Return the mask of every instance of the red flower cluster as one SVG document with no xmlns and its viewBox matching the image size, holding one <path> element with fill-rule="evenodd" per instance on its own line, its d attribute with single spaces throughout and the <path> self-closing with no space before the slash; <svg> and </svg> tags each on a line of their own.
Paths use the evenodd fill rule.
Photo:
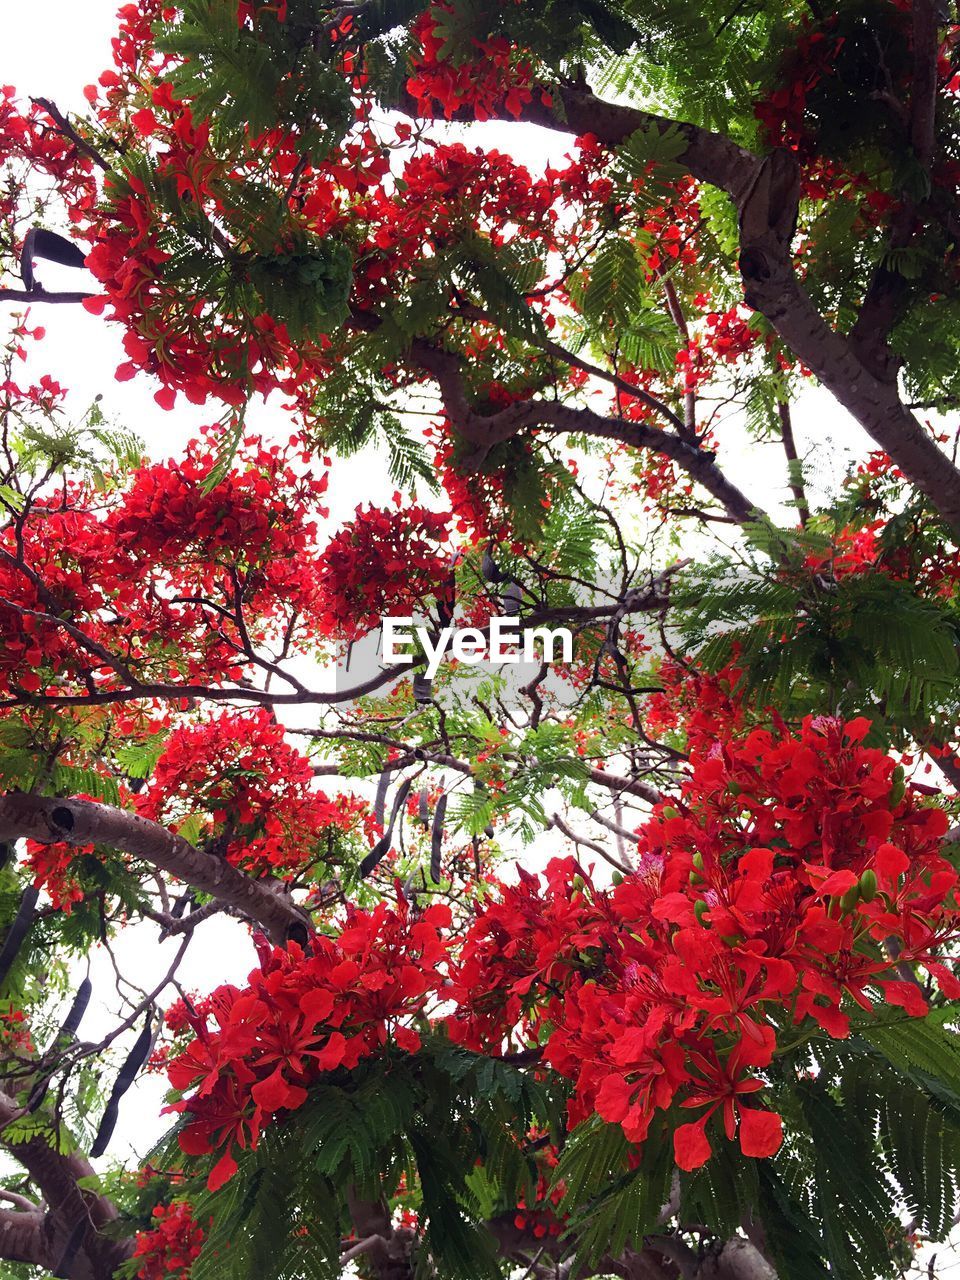
<svg viewBox="0 0 960 1280">
<path fill-rule="evenodd" d="M 567 1193 L 566 1181 L 555 1182 L 552 1172 L 560 1162 L 556 1148 L 551 1144 L 537 1154 L 538 1175 L 534 1194 L 529 1204 L 525 1196 L 519 1197 L 513 1225 L 520 1231 L 531 1231 L 535 1239 L 543 1239 L 549 1236 L 559 1236 L 569 1215 L 562 1213 L 560 1207 Z M 534 1140 L 545 1136 L 533 1130 L 528 1136 Z"/>
<path fill-rule="evenodd" d="M 717 366 L 723 363 L 733 364 L 750 355 L 760 341 L 758 332 L 741 317 L 739 308 L 733 307 L 722 313 L 710 312 L 705 317 L 706 333 L 693 336 L 676 354 L 676 365 L 683 378 L 683 390 L 695 391 L 716 375 Z M 772 337 L 767 344 L 772 346 Z"/>
<path fill-rule="evenodd" d="M 355 518 L 335 535 L 318 560 L 318 617 L 322 633 L 354 640 L 376 628 L 384 616 L 409 616 L 422 607 L 425 598 L 434 598 L 446 588 L 453 552 L 447 540 L 451 516 L 414 505 L 392 511 L 376 507 L 357 508 Z"/>
<path fill-rule="evenodd" d="M 594 139 L 577 139 L 576 152 L 561 169 L 550 168 L 535 180 L 527 168 L 501 152 L 467 148 L 461 143 L 442 143 L 412 157 L 404 164 L 400 189 L 385 185 L 368 192 L 352 211 L 353 222 L 366 238 L 356 257 L 354 287 L 359 304 L 371 308 L 396 295 L 423 271 L 430 271 L 430 259 L 460 241 L 482 235 L 497 245 L 520 241 L 544 254 L 553 251 L 571 254 L 613 192 L 611 181 L 601 175 L 606 159 Z M 487 325 L 477 340 L 485 350 L 498 340 L 497 329 Z M 547 311 L 546 324 L 554 320 Z"/>
<path fill-rule="evenodd" d="M 878 520 L 863 528 L 845 527 L 834 537 L 834 545 L 827 554 L 810 553 L 805 559 L 804 567 L 812 573 L 828 573 L 838 580 L 849 575 L 862 573 L 874 569 L 882 553 L 877 534 L 884 526 L 884 520 Z"/>
<path fill-rule="evenodd" d="M 756 104 L 754 109 L 756 117 L 764 127 L 770 142 L 774 145 L 786 146 L 802 153 L 809 142 L 806 113 L 808 95 L 820 81 L 833 75 L 835 61 L 845 40 L 818 29 L 801 35 L 786 60 L 782 72 L 782 85 L 771 93 L 767 99 Z"/>
<path fill-rule="evenodd" d="M 770 1156 L 781 1143 L 781 1118 L 755 1098 L 766 1087 L 761 1072 L 796 1039 L 814 1033 L 844 1038 L 849 1032 L 849 1001 L 870 1011 L 878 998 L 919 1016 L 928 1008 L 919 988 L 899 977 L 901 961 L 924 965 L 950 998 L 960 997 L 960 983 L 937 955 L 960 931 L 955 895 L 957 874 L 938 851 L 948 821 L 942 811 L 924 808 L 901 781 L 894 760 L 861 744 L 869 723 L 810 719 L 798 734 L 758 729 L 742 739 L 692 752 L 693 773 L 673 805 L 662 804 L 639 834 L 639 869 L 611 891 L 599 889 L 573 860 L 552 862 L 544 884 L 526 873 L 477 914 L 453 975 L 458 1011 L 449 1021 L 452 1036 L 473 1048 L 490 1052 L 514 1036 L 544 1047 L 548 1064 L 576 1082 L 570 1117 L 578 1122 L 595 1111 L 641 1143 L 656 1112 L 687 1108 L 702 1114 L 675 1130 L 675 1155 L 681 1168 L 696 1168 L 711 1155 L 707 1126 L 715 1112 L 747 1156 Z"/>
<path fill-rule="evenodd" d="M 139 1280 L 188 1280 L 192 1263 L 199 1257 L 204 1241 L 204 1230 L 194 1221 L 189 1203 L 176 1202 L 169 1205 L 159 1205 L 152 1211 L 156 1224 L 151 1230 L 138 1233 L 133 1257 L 140 1263 L 136 1274 Z"/>
<path fill-rule="evenodd" d="M 5 1011 L 0 1011 L 0 1044 L 7 1054 L 19 1054 L 32 1057 L 36 1052 L 25 1016 L 22 1010 L 15 1009 L 11 1003 Z"/>
<path fill-rule="evenodd" d="M 444 423 L 439 423 L 436 427 L 428 429 L 427 435 L 435 438 L 433 463 L 452 511 L 457 533 L 468 536 L 474 546 L 489 540 L 502 541 L 510 536 L 509 519 L 505 508 L 502 470 L 496 470 L 466 474 L 457 467 L 454 455 L 454 445 Z"/>
<path fill-rule="evenodd" d="M 743 735 L 745 721 L 744 707 L 737 688 L 744 672 L 732 664 L 712 674 L 666 659 L 659 665 L 658 678 L 663 690 L 647 698 L 646 713 L 648 731 L 653 735 L 662 737 L 679 731 L 683 735 L 689 748 L 705 754 L 717 740 L 724 741 Z"/>
<path fill-rule="evenodd" d="M 110 487 L 105 494 L 74 484 L 33 505 L 22 525 L 19 545 L 14 528 L 0 536 L 0 689 L 34 693 L 58 681 L 86 689 L 90 677 L 105 688 L 126 682 L 125 671 L 147 684 L 184 674 L 205 683 L 238 676 L 251 660 L 248 649 L 285 633 L 296 617 L 302 629 L 316 627 L 317 570 L 311 554 L 327 478 L 300 474 L 293 468 L 292 448 L 250 446 L 241 451 L 236 465 L 213 490 L 204 486 L 217 458 L 210 444 L 192 444 L 182 462 L 145 467 L 133 474 L 126 489 Z M 115 655 L 123 670 L 107 662 L 106 652 Z M 58 625 L 54 618 L 66 619 L 74 630 Z"/>
<path fill-rule="evenodd" d="M 241 449 L 232 468 L 213 489 L 205 483 L 217 461 L 214 448 L 206 442 L 192 443 L 181 463 L 155 465 L 136 472 L 121 505 L 106 522 L 106 532 L 124 550 L 153 565 L 168 566 L 174 575 L 171 585 L 185 605 L 197 598 L 218 600 L 230 611 L 231 601 L 260 626 L 277 617 L 285 628 L 292 613 L 309 617 L 315 606 L 315 572 L 312 555 L 317 531 L 316 519 L 328 515 L 321 502 L 328 486 L 328 473 L 297 470 L 294 461 L 315 465 L 315 456 L 294 436 L 285 448 L 250 441 Z"/>
<path fill-rule="evenodd" d="M 169 1080 L 178 1091 L 196 1090 L 189 1098 L 174 1105 L 189 1118 L 179 1144 L 188 1155 L 223 1151 L 208 1180 L 214 1190 L 236 1171 L 234 1148 L 255 1146 L 265 1120 L 276 1113 L 293 1111 L 304 1104 L 310 1084 L 329 1071 L 354 1068 L 363 1059 L 382 1052 L 388 1043 L 405 1052 L 417 1052 L 421 1041 L 414 1027 L 443 983 L 446 948 L 440 934 L 452 921 L 448 907 L 437 905 L 415 917 L 402 897 L 394 910 L 381 903 L 371 912 L 351 911 L 337 940 L 315 935 L 305 951 L 293 943 L 287 951 L 272 949 L 259 938 L 260 968 L 251 973 L 247 989 L 225 986 L 215 991 L 209 1002 L 217 1025 L 211 1028 L 208 1018 L 190 1015 L 196 1038 L 169 1066 Z"/>
<path fill-rule="evenodd" d="M 436 0 L 410 27 L 414 36 L 420 43 L 420 49 L 414 59 L 414 76 L 407 81 L 408 92 L 416 100 L 420 114 L 430 118 L 439 107 L 448 120 L 468 108 L 476 120 L 483 121 L 500 115 L 504 110 L 516 119 L 533 97 L 533 69 L 529 59 L 519 55 L 506 38 L 500 37 L 472 41 L 475 52 L 469 61 L 460 62 L 444 55 L 445 40 L 440 19 L 441 14 L 453 14 L 453 8 L 440 0 Z"/>
<path fill-rule="evenodd" d="M 5 183 L 0 200 L 0 212 L 6 217 L 13 213 L 15 204 L 14 189 L 25 184 L 29 174 L 31 195 L 42 203 L 50 193 L 55 192 L 58 206 L 67 210 L 71 221 L 81 223 L 94 205 L 96 198 L 95 166 L 91 158 L 78 151 L 77 147 L 56 128 L 53 121 L 39 101 L 32 101 L 21 109 L 16 100 L 16 91 L 12 85 L 0 86 L 0 166 L 9 167 L 18 177 Z M 44 191 L 42 179 L 49 179 L 49 189 Z"/>
<path fill-rule="evenodd" d="M 638 868 L 612 888 L 600 888 L 574 859 L 554 860 L 542 879 L 521 871 L 516 885 L 497 885 L 459 945 L 442 935 L 452 917 L 442 906 L 413 917 L 406 904 L 351 914 L 339 939 L 315 938 L 307 950 L 261 950 L 261 965 L 244 991 L 221 987 L 199 1012 L 184 1007 L 174 1021 L 191 1026 L 197 1038 L 169 1066 L 173 1086 L 196 1091 L 177 1107 L 190 1117 L 181 1145 L 191 1155 L 224 1150 L 210 1180 L 217 1186 L 234 1171 L 233 1147 L 254 1144 L 267 1117 L 303 1106 L 310 1086 L 324 1071 L 352 1067 L 391 1040 L 401 1049 L 415 1052 L 420 1042 L 409 1021 L 424 1018 L 437 994 L 457 1008 L 442 1020 L 453 1039 L 479 1052 L 501 1053 L 512 1041 L 542 1049 L 546 1063 L 575 1083 L 569 1113 L 574 1124 L 596 1112 L 641 1144 L 659 1111 L 673 1120 L 677 1164 L 691 1170 L 710 1158 L 712 1117 L 749 1157 L 771 1156 L 781 1142 L 781 1118 L 765 1103 L 766 1069 L 794 1044 L 815 1036 L 846 1037 L 852 1009 L 873 1010 L 878 1000 L 920 1017 L 928 1010 L 921 988 L 903 978 L 903 964 L 923 966 L 949 999 L 960 998 L 960 983 L 940 954 L 960 933 L 956 872 L 939 852 L 947 815 L 923 804 L 891 757 L 862 745 L 870 722 L 807 719 L 799 733 L 767 728 L 693 748 L 691 774 L 674 803 L 662 803 L 638 834 Z M 684 1110 L 699 1114 L 679 1125 Z"/>
<path fill-rule="evenodd" d="M 284 729 L 265 708 L 246 713 L 225 713 L 205 723 L 182 726 L 172 732 L 158 761 L 148 788 L 134 799 L 140 815 L 168 826 L 193 815 L 203 815 L 203 832 L 198 838 L 205 844 L 220 840 L 222 855 L 232 863 L 254 873 L 293 874 L 313 862 L 323 863 L 330 853 L 329 841 L 336 833 L 358 830 L 369 835 L 372 819 L 364 804 L 347 796 L 329 797 L 315 789 L 312 763 L 287 743 Z"/>
<path fill-rule="evenodd" d="M 734 307 L 722 313 L 710 312 L 706 317 L 706 323 L 710 331 L 707 341 L 718 358 L 730 363 L 735 362 L 743 356 L 750 353 L 757 344 L 759 335 L 740 314 L 740 308 Z"/>
<path fill-rule="evenodd" d="M 27 864 L 33 876 L 34 887 L 45 889 L 55 909 L 69 915 L 74 904 L 84 900 L 84 890 L 77 877 L 79 859 L 85 855 L 94 853 L 94 846 L 88 845 L 78 847 L 61 843 L 41 844 L 32 840 L 27 840 Z"/>
</svg>

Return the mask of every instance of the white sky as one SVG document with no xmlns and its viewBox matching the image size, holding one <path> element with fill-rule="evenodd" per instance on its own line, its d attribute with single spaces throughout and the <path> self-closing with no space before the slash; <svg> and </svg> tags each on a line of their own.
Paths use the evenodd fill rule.
<svg viewBox="0 0 960 1280">
<path fill-rule="evenodd" d="M 165 413 L 154 404 L 148 380 L 139 377 L 122 385 L 113 379 L 114 368 L 126 358 L 119 343 L 123 332 L 76 307 L 34 307 L 32 320 L 45 326 L 48 336 L 33 355 L 33 375 L 48 372 L 70 390 L 69 408 L 78 415 L 100 394 L 107 417 L 134 430 L 146 443 L 151 456 L 158 458 L 178 453 L 201 425 L 217 417 L 217 407 L 189 407 L 180 396 L 175 412 Z M 14 84 L 22 94 L 52 97 L 63 110 L 83 110 L 82 89 L 110 64 L 110 43 L 118 0 L 0 0 L 0 84 Z M 870 444 L 828 396 L 810 391 L 797 406 L 795 426 L 800 442 L 812 451 L 814 490 L 817 472 L 836 475 L 843 470 L 843 459 L 863 453 Z M 228 921 L 210 921 L 202 929 L 203 940 L 183 966 L 183 985 L 205 991 L 224 981 L 242 981 L 254 958 L 243 929 Z M 148 1077 L 127 1094 L 109 1157 L 125 1160 L 142 1154 L 166 1127 L 159 1117 L 165 1082 Z M 561 159 L 570 144 L 566 137 L 533 127 L 491 124 L 469 130 L 480 144 L 502 148 L 535 170 Z M 173 941 L 158 946 L 154 927 L 131 929 L 115 943 L 122 969 L 150 991 L 167 970 L 177 947 Z M 358 503 L 385 499 L 393 488 L 369 457 L 336 468 L 329 497 L 334 519 L 345 519 Z M 731 472 L 747 491 L 770 505 L 784 481 L 779 448 L 759 454 L 754 445 L 737 449 Z M 82 1027 L 83 1038 L 93 1039 L 116 1025 L 110 994 L 115 981 L 108 958 L 102 952 L 91 957 L 96 1001 Z M 287 437 L 290 424 L 277 409 L 254 409 L 250 424 L 266 436 Z M 45 265 L 43 278 L 49 287 L 76 288 L 76 273 L 63 273 L 59 278 Z M 940 1249 L 938 1273 L 956 1264 L 956 1254 Z"/>
</svg>

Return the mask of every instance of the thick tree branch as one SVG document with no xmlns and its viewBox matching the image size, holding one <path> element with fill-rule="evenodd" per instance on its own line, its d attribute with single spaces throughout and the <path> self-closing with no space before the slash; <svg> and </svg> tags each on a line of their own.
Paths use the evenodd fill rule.
<svg viewBox="0 0 960 1280">
<path fill-rule="evenodd" d="M 600 100 L 585 88 L 564 86 L 555 91 L 560 105 L 546 106 L 539 95 L 524 109 L 523 119 L 574 135 L 589 132 L 607 146 L 618 146 L 639 129 L 677 127 L 688 144 L 677 159 L 693 177 L 727 191 L 740 214 L 740 263 L 746 303 L 767 318 L 786 344 L 927 497 L 956 533 L 960 534 L 960 473 L 901 401 L 896 381 L 877 377 L 859 358 L 854 342 L 831 329 L 797 281 L 790 256 L 799 200 L 799 169 L 795 155 L 781 148 L 762 158 L 718 134 L 645 111 Z M 916 137 L 928 127 L 922 111 Z"/>
<path fill-rule="evenodd" d="M 798 283 L 789 254 L 799 195 L 799 172 L 795 156 L 779 149 L 763 160 L 751 190 L 740 205 L 741 249 L 740 263 L 746 302 L 768 319 L 795 354 L 924 493 L 956 533 L 960 533 L 960 473 L 903 403 L 895 381 L 880 380 L 862 364 L 851 341 L 828 326 Z"/>
<path fill-rule="evenodd" d="M 4 1143 L 3 1131 L 23 1113 L 10 1096 L 0 1092 L 0 1142 L 27 1172 L 42 1194 L 47 1209 L 44 1215 L 0 1210 L 0 1256 L 11 1260 L 32 1262 L 70 1280 L 106 1280 L 132 1252 L 132 1240 L 112 1240 L 100 1234 L 100 1230 L 116 1220 L 119 1212 L 110 1200 L 78 1186 L 81 1180 L 94 1177 L 94 1169 L 82 1155 L 60 1153 L 41 1134 L 24 1142 Z M 22 1251 L 21 1256 L 14 1255 L 15 1248 Z"/>
<path fill-rule="evenodd" d="M 913 70 L 911 88 L 910 123 L 910 142 L 917 161 L 928 173 L 935 146 L 935 125 L 938 76 L 939 32 L 936 0 L 912 0 L 913 51 Z"/>
<path fill-rule="evenodd" d="M 625 396 L 639 401 L 667 422 L 682 435 L 686 433 L 686 423 L 664 402 L 647 391 L 610 370 L 600 367 L 570 351 L 552 339 L 544 337 L 531 337 L 526 340 L 532 346 L 551 356 L 558 361 L 611 385 Z M 495 324 L 494 318 L 479 308 L 468 305 L 458 306 L 458 312 L 469 318 L 483 321 L 489 324 Z M 428 347 L 429 351 L 436 350 Z"/>
<path fill-rule="evenodd" d="M 359 685 L 329 693 L 311 690 L 281 694 L 247 685 L 218 686 L 206 685 L 182 685 L 135 681 L 127 687 L 97 690 L 91 693 L 54 695 L 22 693 L 0 700 L 0 708 L 12 706 L 47 706 L 104 705 L 152 698 L 181 700 L 190 698 L 214 702 L 248 702 L 267 707 L 302 705 L 333 705 L 351 702 L 396 680 L 401 668 L 388 668 Z M 414 662 L 404 670 L 409 671 L 418 664 Z"/>
<path fill-rule="evenodd" d="M 883 381 L 896 382 L 901 362 L 889 348 L 889 335 L 903 313 L 910 296 L 909 282 L 899 271 L 886 265 L 890 251 L 906 249 L 923 225 L 916 199 L 906 195 L 893 215 L 884 255 L 877 265 L 849 337 L 859 358 L 869 371 Z M 939 42 L 935 0 L 914 0 L 912 7 L 913 44 L 913 69 L 909 112 L 904 111 L 903 124 L 918 167 L 925 175 L 928 185 L 934 148 Z"/>
<path fill-rule="evenodd" d="M 491 415 L 477 413 L 469 404 L 459 356 L 421 340 L 413 344 L 412 355 L 417 364 L 437 382 L 446 413 L 455 431 L 476 449 L 466 463 L 479 468 L 492 448 L 517 435 L 521 430 L 539 427 L 615 440 L 639 449 L 648 449 L 668 457 L 717 499 L 737 522 L 746 524 L 755 521 L 761 513 L 740 490 L 725 477 L 717 465 L 713 454 L 669 431 L 615 417 L 605 417 L 589 409 L 570 407 L 554 401 L 535 399 L 516 404 Z"/>
<path fill-rule="evenodd" d="M 724 1243 L 717 1253 L 706 1258 L 697 1273 L 697 1280 L 777 1280 L 777 1273 L 756 1247 L 748 1240 L 742 1237 L 734 1237 Z"/>
<path fill-rule="evenodd" d="M 721 134 L 637 108 L 604 101 L 582 86 L 564 85 L 559 87 L 549 86 L 553 105 L 548 107 L 535 92 L 532 101 L 523 109 L 521 119 L 550 128 L 577 135 L 591 133 L 607 146 L 619 146 L 639 129 L 654 128 L 660 132 L 676 128 L 688 145 L 678 159 L 695 178 L 728 191 L 737 201 L 746 193 L 759 160 L 754 154 Z"/>
<path fill-rule="evenodd" d="M 678 1236 L 661 1236 L 652 1238 L 648 1241 L 650 1248 L 674 1264 L 683 1280 L 696 1280 L 700 1272 L 700 1265 L 697 1253 Z"/>
<path fill-rule="evenodd" d="M 41 1267 L 49 1267 L 51 1263 L 43 1213 L 36 1211 L 29 1212 L 0 1209 L 0 1258 L 10 1262 L 26 1263 Z"/>
<path fill-rule="evenodd" d="M 365 1201 L 351 1188 L 347 1188 L 347 1202 L 355 1233 L 364 1245 L 364 1253 L 380 1280 L 412 1280 L 414 1273 L 413 1251 L 414 1234 L 410 1229 L 394 1227 L 389 1208 L 385 1201 Z"/>
<path fill-rule="evenodd" d="M 284 945 L 291 937 L 305 936 L 309 918 L 300 908 L 265 882 L 254 880 L 222 859 L 201 851 L 176 834 L 133 813 L 94 802 L 13 792 L 0 796 L 0 844 L 27 837 L 42 843 L 62 842 L 74 846 L 100 844 L 116 849 L 153 865 L 238 910 L 261 925 L 276 943 Z"/>
<path fill-rule="evenodd" d="M 605 417 L 587 409 L 579 409 L 548 402 L 534 402 L 531 411 L 532 424 L 566 433 L 578 433 L 620 441 L 634 448 L 651 450 L 669 458 L 716 499 L 737 523 L 750 524 L 762 518 L 763 511 L 723 474 L 711 452 L 660 429 L 614 417 Z"/>
</svg>

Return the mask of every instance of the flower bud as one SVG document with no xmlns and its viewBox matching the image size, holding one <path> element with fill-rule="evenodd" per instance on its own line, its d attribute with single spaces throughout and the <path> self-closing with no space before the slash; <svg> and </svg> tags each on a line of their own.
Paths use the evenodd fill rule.
<svg viewBox="0 0 960 1280">
<path fill-rule="evenodd" d="M 897 765 L 892 774 L 891 779 L 891 789 L 889 795 L 889 803 L 891 808 L 897 807 L 903 800 L 905 793 L 905 772 L 902 765 Z"/>
<path fill-rule="evenodd" d="M 840 899 L 840 906 L 842 914 L 848 914 L 856 908 L 860 900 L 860 890 L 859 885 L 854 885 L 842 895 Z"/>
<path fill-rule="evenodd" d="M 862 874 L 859 881 L 859 895 L 861 900 L 865 902 L 871 902 L 876 896 L 878 888 L 877 876 L 874 870 L 868 868 Z"/>
</svg>

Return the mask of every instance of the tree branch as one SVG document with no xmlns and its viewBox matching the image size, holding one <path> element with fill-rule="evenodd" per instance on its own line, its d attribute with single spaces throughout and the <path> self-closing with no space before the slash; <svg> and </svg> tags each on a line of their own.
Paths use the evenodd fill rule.
<svg viewBox="0 0 960 1280">
<path fill-rule="evenodd" d="M 47 1207 L 45 1215 L 0 1210 L 0 1255 L 10 1260 L 24 1261 L 56 1271 L 68 1280 L 106 1280 L 133 1251 L 132 1241 L 108 1239 L 99 1230 L 118 1219 L 117 1209 L 110 1200 L 78 1185 L 80 1181 L 94 1176 L 94 1170 L 86 1158 L 77 1153 L 65 1154 L 52 1147 L 42 1134 L 23 1142 L 3 1142 L 2 1132 L 24 1112 L 9 1095 L 0 1092 L 0 1141 L 29 1175 L 41 1192 Z M 24 1256 L 14 1256 L 14 1249 L 19 1249 Z"/>
<path fill-rule="evenodd" d="M 478 414 L 470 405 L 465 388 L 460 357 L 422 340 L 413 344 L 412 353 L 414 361 L 437 382 L 448 418 L 457 433 L 477 450 L 466 462 L 478 468 L 493 447 L 516 436 L 521 430 L 540 426 L 564 432 L 581 433 L 619 441 L 634 448 L 649 449 L 670 458 L 717 499 L 738 523 L 752 523 L 762 513 L 718 468 L 713 454 L 669 431 L 616 417 L 605 417 L 589 409 L 570 407 L 557 402 L 535 399 L 516 404 L 490 415 Z"/>
<path fill-rule="evenodd" d="M 791 260 L 791 246 L 799 202 L 799 168 L 795 155 L 780 148 L 761 158 L 722 135 L 638 109 L 600 100 L 587 89 L 566 85 L 551 90 L 559 102 L 547 107 L 537 93 L 520 118 L 571 134 L 593 133 L 606 146 L 619 146 L 637 130 L 677 128 L 688 146 L 676 159 L 693 177 L 727 191 L 740 213 L 740 265 L 746 303 L 765 316 L 793 353 L 799 358 L 932 503 L 956 533 L 960 534 L 960 472 L 901 401 L 895 379 L 883 380 L 863 364 L 851 339 L 832 330 L 799 284 Z M 916 129 L 927 128 L 925 115 Z"/>
<path fill-rule="evenodd" d="M 563 821 L 559 814 L 554 814 L 551 820 L 555 827 L 578 847 L 585 847 L 596 853 L 610 865 L 623 875 L 631 875 L 633 868 L 621 862 L 599 844 L 583 835 L 579 835 Z"/>
<path fill-rule="evenodd" d="M 8 300 L 23 301 L 31 305 L 38 303 L 53 304 L 77 304 L 94 295 L 87 292 L 48 292 L 39 287 L 29 291 L 20 289 L 0 288 L 0 300 Z"/>
<path fill-rule="evenodd" d="M 794 498 L 801 526 L 806 527 L 810 517 L 810 512 L 800 468 L 800 462 L 793 430 L 790 404 L 785 401 L 778 401 L 777 409 L 781 430 L 781 438 L 789 469 L 789 485 Z"/>
<path fill-rule="evenodd" d="M 934 150 L 939 47 L 937 5 L 936 0 L 912 0 L 913 49 L 913 71 L 911 85 L 910 124 L 910 141 L 917 161 L 928 173 Z"/>
<path fill-rule="evenodd" d="M 889 251 L 906 248 L 914 238 L 921 224 L 916 199 L 906 196 L 893 215 L 885 252 L 875 270 L 849 336 L 859 357 L 868 369 L 882 380 L 896 382 L 901 362 L 890 349 L 888 340 L 891 330 L 902 315 L 909 296 L 908 280 L 897 270 L 886 265 Z M 903 124 L 919 167 L 929 178 L 935 138 L 938 47 L 938 24 L 935 0 L 914 0 L 912 7 L 913 43 L 913 70 L 909 113 L 903 110 Z"/>
<path fill-rule="evenodd" d="M 58 131 L 72 142 L 79 151 L 90 159 L 106 173 L 113 173 L 112 168 L 103 156 L 88 142 L 79 135 L 67 118 L 51 100 L 40 97 L 34 97 L 31 101 L 45 110 L 54 122 Z"/>
<path fill-rule="evenodd" d="M 700 1272 L 700 1264 L 697 1252 L 677 1236 L 654 1236 L 647 1239 L 646 1243 L 653 1250 L 673 1263 L 684 1280 L 696 1280 Z"/>
<path fill-rule="evenodd" d="M 611 791 L 621 794 L 628 794 L 636 796 L 653 804 L 657 803 L 663 798 L 660 792 L 655 786 L 637 779 L 631 779 L 609 774 L 605 771 L 595 768 L 590 768 L 587 773 L 591 781 Z"/>
<path fill-rule="evenodd" d="M 305 937 L 310 920 L 306 913 L 266 883 L 253 879 L 223 860 L 201 851 L 176 834 L 133 813 L 94 802 L 13 792 L 0 796 L 0 843 L 28 837 L 41 843 L 64 843 L 74 846 L 100 843 L 145 861 L 211 895 L 261 924 L 276 944 L 283 945 L 292 937 Z"/>
<path fill-rule="evenodd" d="M 0 1209 L 0 1258 L 13 1263 L 24 1263 L 48 1269 L 52 1264 L 44 1214 L 38 1211 L 25 1212 Z"/>
</svg>

